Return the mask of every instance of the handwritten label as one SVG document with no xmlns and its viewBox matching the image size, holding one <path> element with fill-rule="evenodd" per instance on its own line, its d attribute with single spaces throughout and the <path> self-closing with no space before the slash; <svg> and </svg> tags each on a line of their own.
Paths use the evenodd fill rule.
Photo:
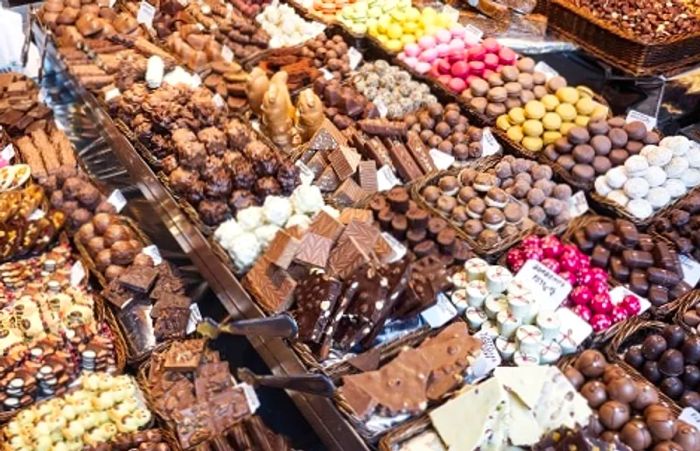
<svg viewBox="0 0 700 451">
<path fill-rule="evenodd" d="M 438 293 L 436 304 L 421 312 L 421 316 L 430 326 L 433 329 L 441 327 L 459 314 L 456 308 L 443 293 Z"/>
<path fill-rule="evenodd" d="M 684 277 L 684 281 L 692 287 L 696 286 L 700 280 L 700 263 L 689 257 L 685 255 L 680 255 L 680 260 L 683 270 Z"/>
<path fill-rule="evenodd" d="M 302 184 L 307 185 L 311 185 L 315 178 L 315 174 L 303 161 L 299 160 L 294 164 L 300 169 L 300 177 Z"/>
<path fill-rule="evenodd" d="M 634 293 L 625 287 L 623 286 L 617 286 L 609 291 L 611 303 L 615 306 L 620 304 L 626 296 L 631 295 L 638 299 L 640 303 L 640 314 L 646 311 L 651 307 L 651 303 L 647 299 L 640 296 Z"/>
<path fill-rule="evenodd" d="M 656 117 L 649 116 L 638 111 L 634 110 L 630 110 L 626 118 L 627 123 L 631 122 L 636 121 L 642 122 L 646 127 L 649 132 L 656 127 L 657 121 Z"/>
<path fill-rule="evenodd" d="M 348 54 L 349 66 L 350 70 L 355 70 L 358 66 L 362 59 L 362 55 L 356 48 L 351 46 L 348 50 Z"/>
<path fill-rule="evenodd" d="M 386 118 L 386 117 L 388 113 L 388 109 L 386 105 L 382 99 L 381 98 L 377 98 L 373 100 L 373 102 L 379 113 L 381 118 Z"/>
<path fill-rule="evenodd" d="M 74 287 L 78 287 L 86 275 L 85 269 L 81 261 L 76 261 L 71 268 L 70 273 L 70 284 Z"/>
<path fill-rule="evenodd" d="M 471 24 L 467 24 L 464 29 L 466 37 L 470 38 L 467 42 L 478 42 L 482 39 L 484 32 L 477 27 Z"/>
<path fill-rule="evenodd" d="M 193 333 L 196 329 L 198 323 L 204 320 L 203 319 L 201 313 L 197 304 L 193 302 L 190 306 L 190 314 L 187 325 L 186 329 L 186 333 L 189 334 Z"/>
<path fill-rule="evenodd" d="M 589 323 L 568 308 L 561 308 L 556 311 L 556 314 L 562 327 L 560 333 L 573 339 L 577 347 L 587 339 L 593 332 L 593 330 Z M 570 352 L 575 352 L 571 350 L 566 350 Z"/>
<path fill-rule="evenodd" d="M 331 80 L 335 77 L 333 75 L 328 69 L 324 68 L 320 68 L 320 72 L 322 73 L 325 80 Z"/>
<path fill-rule="evenodd" d="M 120 90 L 116 87 L 113 88 L 105 92 L 105 101 L 108 102 L 120 96 L 121 96 L 121 94 Z"/>
<path fill-rule="evenodd" d="M 583 191 L 579 191 L 572 196 L 568 200 L 568 204 L 570 216 L 573 218 L 583 215 L 589 208 L 585 194 Z"/>
<path fill-rule="evenodd" d="M 254 389 L 250 384 L 246 383 L 242 383 L 237 386 L 242 388 L 244 394 L 251 414 L 254 414 L 261 405 L 256 393 Z"/>
<path fill-rule="evenodd" d="M 119 189 L 115 189 L 110 195 L 107 199 L 107 202 L 114 206 L 117 213 L 121 211 L 127 203 L 127 201 L 122 193 Z"/>
<path fill-rule="evenodd" d="M 143 248 L 141 252 L 145 255 L 151 257 L 155 266 L 161 264 L 163 260 L 158 248 L 156 245 L 150 245 Z"/>
<path fill-rule="evenodd" d="M 141 1 L 137 15 L 137 23 L 146 25 L 147 27 L 152 28 L 152 24 L 156 11 L 156 7 L 145 1 Z"/>
<path fill-rule="evenodd" d="M 489 127 L 483 129 L 481 144 L 482 146 L 482 157 L 494 155 L 499 152 L 502 148 L 491 131 Z"/>
<path fill-rule="evenodd" d="M 528 260 L 516 276 L 515 280 L 520 282 L 531 291 L 534 299 L 540 300 L 540 311 L 545 310 L 555 310 L 565 300 L 572 288 L 571 284 L 564 279 L 536 260 Z"/>
<path fill-rule="evenodd" d="M 402 183 L 397 177 L 389 165 L 385 165 L 377 171 L 378 189 L 381 192 L 386 191 Z"/>
<path fill-rule="evenodd" d="M 481 352 L 469 369 L 472 377 L 476 380 L 481 379 L 489 375 L 496 367 L 500 366 L 502 360 L 493 340 L 486 331 L 480 331 L 475 334 L 475 337 L 482 341 Z M 470 380 L 467 382 L 471 383 L 474 382 Z"/>
<path fill-rule="evenodd" d="M 10 142 L 0 153 L 0 157 L 4 160 L 8 162 L 12 160 L 15 155 L 15 151 L 13 146 Z"/>
<path fill-rule="evenodd" d="M 700 412 L 691 407 L 685 407 L 682 411 L 678 419 L 693 426 L 697 429 L 700 429 Z"/>
<path fill-rule="evenodd" d="M 225 102 L 221 96 L 221 95 L 217 93 L 213 97 L 213 99 L 212 99 L 216 107 L 220 109 L 224 107 L 225 106 Z"/>
<path fill-rule="evenodd" d="M 228 46 L 224 45 L 222 48 L 221 54 L 223 59 L 228 62 L 232 62 L 234 58 L 234 52 Z"/>
<path fill-rule="evenodd" d="M 536 64 L 534 68 L 535 72 L 539 72 L 545 75 L 547 80 L 549 80 L 560 75 L 558 72 L 544 61 L 541 61 Z"/>
<path fill-rule="evenodd" d="M 438 170 L 443 170 L 447 169 L 451 167 L 455 161 L 455 159 L 453 156 L 439 150 L 435 148 L 429 149 L 429 154 L 435 165 Z"/>
<path fill-rule="evenodd" d="M 393 253 L 386 259 L 386 263 L 393 263 L 401 259 L 405 256 L 407 252 L 407 248 L 392 235 L 387 232 L 382 232 L 382 236 L 389 245 Z"/>
</svg>

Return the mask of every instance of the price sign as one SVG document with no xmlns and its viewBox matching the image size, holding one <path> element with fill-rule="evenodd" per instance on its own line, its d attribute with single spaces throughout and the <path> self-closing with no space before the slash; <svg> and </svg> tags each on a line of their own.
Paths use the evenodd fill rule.
<svg viewBox="0 0 700 451">
<path fill-rule="evenodd" d="M 234 58 L 234 54 L 233 52 L 228 46 L 224 45 L 222 48 L 221 54 L 223 59 L 228 62 L 232 62 Z"/>
<path fill-rule="evenodd" d="M 161 264 L 163 260 L 159 250 L 156 245 L 151 245 L 143 248 L 141 252 L 145 255 L 150 256 L 153 261 L 155 266 Z"/>
<path fill-rule="evenodd" d="M 0 153 L 0 157 L 4 160 L 8 162 L 12 160 L 15 155 L 15 151 L 13 146 L 10 142 Z"/>
<path fill-rule="evenodd" d="M 242 388 L 245 397 L 251 414 L 255 413 L 260 406 L 260 402 L 254 389 L 250 384 L 246 383 L 242 383 L 237 386 Z"/>
<path fill-rule="evenodd" d="M 141 1 L 137 15 L 137 23 L 146 25 L 147 27 L 152 28 L 152 24 L 156 11 L 156 7 L 145 1 Z"/>
<path fill-rule="evenodd" d="M 447 169 L 451 167 L 455 161 L 454 157 L 437 149 L 433 148 L 429 152 L 430 157 L 438 170 L 443 170 Z"/>
<path fill-rule="evenodd" d="M 700 263 L 689 257 L 685 255 L 680 255 L 680 261 L 682 266 L 684 277 L 684 281 L 692 287 L 696 286 L 700 280 Z"/>
<path fill-rule="evenodd" d="M 422 319 L 428 323 L 432 329 L 435 329 L 441 327 L 459 314 L 454 304 L 452 304 L 444 293 L 438 293 L 436 304 L 421 312 Z"/>
<path fill-rule="evenodd" d="M 685 407 L 682 411 L 678 419 L 683 421 L 693 426 L 698 429 L 700 429 L 700 412 L 691 407 Z"/>
<path fill-rule="evenodd" d="M 497 367 L 501 364 L 502 360 L 493 340 L 485 331 L 480 331 L 475 334 L 475 337 L 482 341 L 481 353 L 470 367 L 470 371 L 471 375 L 474 379 L 474 381 L 468 381 L 471 383 L 479 379 L 485 378 L 487 376 Z"/>
<path fill-rule="evenodd" d="M 503 149 L 494 136 L 489 127 L 483 129 L 481 144 L 482 146 L 482 157 L 494 155 Z"/>
<path fill-rule="evenodd" d="M 85 269 L 81 261 L 76 261 L 71 268 L 70 273 L 70 284 L 74 287 L 78 287 L 86 275 Z"/>
<path fill-rule="evenodd" d="M 480 42 L 484 34 L 482 30 L 472 24 L 468 24 L 465 28 L 465 34 L 467 38 L 468 36 L 467 42 Z"/>
<path fill-rule="evenodd" d="M 579 191 L 568 199 L 568 205 L 570 214 L 572 218 L 574 218 L 583 215 L 589 208 L 585 194 L 583 191 Z"/>
<path fill-rule="evenodd" d="M 385 165 L 377 171 L 378 189 L 381 192 L 386 191 L 396 186 L 401 184 L 401 182 L 396 176 L 390 166 Z"/>
<path fill-rule="evenodd" d="M 110 102 L 111 100 L 121 96 L 121 94 L 120 90 L 116 87 L 113 88 L 105 92 L 105 100 L 106 102 Z"/>
<path fill-rule="evenodd" d="M 515 280 L 521 283 L 532 292 L 533 298 L 539 300 L 540 311 L 547 310 L 554 311 L 565 300 L 572 288 L 571 284 L 538 261 L 534 260 L 528 260 L 516 276 Z"/>
<path fill-rule="evenodd" d="M 349 66 L 350 70 L 355 70 L 358 66 L 362 59 L 362 54 L 354 47 L 350 47 L 348 50 L 348 54 Z"/>
<path fill-rule="evenodd" d="M 186 328 L 186 332 L 188 335 L 195 332 L 197 324 L 203 320 L 201 313 L 197 304 L 193 302 L 190 306 L 190 314 Z"/>
<path fill-rule="evenodd" d="M 127 200 L 119 189 L 115 189 L 110 195 L 107 199 L 107 202 L 114 206 L 117 213 L 121 211 L 127 203 Z"/>
<path fill-rule="evenodd" d="M 646 127 L 649 132 L 656 127 L 657 121 L 656 117 L 649 116 L 638 111 L 634 110 L 630 110 L 626 118 L 627 123 L 631 122 L 636 121 L 642 122 Z"/>
<path fill-rule="evenodd" d="M 387 263 L 393 263 L 401 259 L 405 256 L 407 252 L 407 248 L 392 235 L 387 232 L 382 232 L 382 236 L 389 245 L 392 251 L 392 255 L 387 259 Z"/>
<path fill-rule="evenodd" d="M 545 74 L 547 81 L 554 77 L 559 76 L 559 73 L 545 62 L 541 61 L 536 64 L 534 68 L 535 72 L 539 72 Z"/>
</svg>

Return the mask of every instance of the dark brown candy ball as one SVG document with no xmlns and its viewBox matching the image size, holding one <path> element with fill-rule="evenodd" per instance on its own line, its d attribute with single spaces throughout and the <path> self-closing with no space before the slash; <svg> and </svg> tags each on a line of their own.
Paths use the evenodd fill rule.
<svg viewBox="0 0 700 451">
<path fill-rule="evenodd" d="M 629 421 L 630 417 L 629 405 L 621 403 L 617 401 L 606 401 L 600 408 L 598 412 L 600 420 L 605 427 L 612 430 L 619 430 L 623 425 Z"/>
<path fill-rule="evenodd" d="M 645 422 L 638 419 L 634 419 L 625 424 L 620 433 L 621 440 L 635 451 L 640 450 L 646 450 L 652 443 L 652 436 Z"/>
<path fill-rule="evenodd" d="M 658 402 L 658 393 L 656 388 L 649 384 L 644 382 L 636 382 L 637 386 L 637 397 L 633 400 L 631 404 L 633 408 L 639 411 L 643 411 L 645 409 L 649 406 L 654 404 Z"/>
<path fill-rule="evenodd" d="M 665 340 L 661 335 L 657 334 L 653 334 L 645 338 L 642 344 L 642 353 L 645 359 L 654 361 L 658 360 L 663 352 L 668 348 L 667 344 Z"/>
<path fill-rule="evenodd" d="M 601 376 L 605 369 L 607 362 L 603 354 L 596 350 L 585 350 L 576 361 L 575 366 L 582 374 L 588 378 L 593 378 Z"/>
<path fill-rule="evenodd" d="M 682 394 L 684 390 L 684 386 L 682 382 L 679 378 L 675 377 L 667 377 L 661 381 L 659 387 L 663 393 L 673 399 L 678 399 Z"/>
<path fill-rule="evenodd" d="M 587 400 L 590 407 L 592 408 L 596 408 L 603 404 L 603 403 L 607 401 L 606 387 L 602 382 L 593 380 L 586 383 L 582 386 L 580 390 L 580 394 Z"/>
<path fill-rule="evenodd" d="M 680 376 L 684 370 L 684 361 L 682 353 L 676 349 L 667 349 L 661 356 L 658 362 L 659 371 L 666 376 Z"/>
<path fill-rule="evenodd" d="M 645 361 L 645 359 L 642 353 L 641 347 L 631 347 L 625 354 L 624 361 L 633 367 L 640 370 Z"/>
<path fill-rule="evenodd" d="M 663 376 L 659 371 L 657 362 L 653 361 L 646 361 L 642 367 L 642 373 L 644 377 L 654 384 L 658 384 L 661 380 Z"/>
<path fill-rule="evenodd" d="M 681 348 L 682 353 L 686 363 L 691 364 L 697 364 L 700 360 L 700 337 L 696 336 L 686 338 Z"/>
<path fill-rule="evenodd" d="M 624 403 L 630 403 L 638 396 L 638 388 L 634 381 L 630 377 L 624 376 L 613 379 L 610 383 L 607 384 L 606 388 L 609 398 Z"/>
<path fill-rule="evenodd" d="M 693 365 L 686 365 L 683 374 L 682 379 L 686 389 L 693 389 L 700 384 L 700 370 L 697 366 Z"/>
<path fill-rule="evenodd" d="M 662 335 L 665 339 L 667 343 L 670 348 L 679 348 L 683 342 L 685 338 L 685 333 L 681 326 L 677 325 L 667 325 L 662 332 Z"/>
<path fill-rule="evenodd" d="M 694 391 L 686 391 L 680 398 L 679 402 L 682 407 L 690 407 L 696 410 L 700 411 L 700 394 Z"/>
</svg>

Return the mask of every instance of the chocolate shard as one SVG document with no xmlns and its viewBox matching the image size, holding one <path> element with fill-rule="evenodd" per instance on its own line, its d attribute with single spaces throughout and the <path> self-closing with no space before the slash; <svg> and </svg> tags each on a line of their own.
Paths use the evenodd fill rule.
<svg viewBox="0 0 700 451">
<path fill-rule="evenodd" d="M 319 269 L 313 269 L 305 279 L 300 282 L 294 293 L 296 304 L 292 313 L 299 327 L 298 340 L 306 342 L 319 343 L 323 332 L 328 324 L 342 290 L 342 283 Z"/>
</svg>

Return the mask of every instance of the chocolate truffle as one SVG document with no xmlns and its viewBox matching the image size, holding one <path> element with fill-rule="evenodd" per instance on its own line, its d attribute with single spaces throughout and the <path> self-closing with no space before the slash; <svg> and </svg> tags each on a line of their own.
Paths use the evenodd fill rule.
<svg viewBox="0 0 700 451">
<path fill-rule="evenodd" d="M 590 407 L 595 409 L 600 406 L 607 401 L 606 389 L 604 384 L 597 380 L 593 380 L 586 383 L 582 386 L 580 390 L 580 394 L 586 399 Z"/>
<path fill-rule="evenodd" d="M 633 408 L 640 411 L 644 409 L 650 405 L 654 404 L 658 402 L 658 393 L 654 387 L 649 384 L 644 382 L 639 381 L 636 382 L 637 386 L 637 397 L 633 400 L 631 404 Z"/>
<path fill-rule="evenodd" d="M 646 423 L 655 439 L 658 440 L 670 440 L 674 437 L 678 430 L 676 418 L 672 411 L 668 410 L 657 409 L 652 411 L 645 418 Z"/>
<path fill-rule="evenodd" d="M 659 370 L 663 375 L 670 376 L 680 376 L 684 370 L 684 361 L 682 353 L 676 349 L 667 349 L 661 356 L 658 363 Z"/>
<path fill-rule="evenodd" d="M 679 378 L 675 377 L 668 377 L 663 380 L 659 386 L 662 392 L 671 398 L 676 399 L 680 397 L 684 391 L 684 387 L 682 382 Z"/>
<path fill-rule="evenodd" d="M 564 374 L 572 385 L 578 390 L 580 390 L 585 381 L 584 377 L 577 369 L 572 366 L 569 366 L 565 369 Z"/>
<path fill-rule="evenodd" d="M 627 373 L 617 364 L 608 364 L 605 368 L 603 375 L 603 383 L 608 384 L 615 380 L 619 378 L 626 377 Z"/>
<path fill-rule="evenodd" d="M 619 401 L 623 403 L 629 403 L 636 398 L 638 391 L 635 382 L 630 378 L 626 376 L 613 379 L 607 386 L 606 389 L 610 399 Z"/>
<path fill-rule="evenodd" d="M 662 336 L 657 334 L 653 334 L 645 338 L 642 344 L 642 353 L 645 359 L 654 361 L 659 359 L 661 355 L 667 348 L 667 344 L 665 340 Z"/>
<path fill-rule="evenodd" d="M 621 440 L 635 451 L 640 450 L 646 450 L 652 443 L 652 436 L 647 426 L 644 421 L 635 419 L 625 424 L 621 431 L 620 436 Z"/>
<path fill-rule="evenodd" d="M 682 447 L 678 444 L 674 442 L 670 441 L 662 441 L 664 442 L 660 442 L 655 445 L 652 451 L 684 451 Z"/>
<path fill-rule="evenodd" d="M 641 371 L 644 377 L 654 384 L 656 384 L 661 381 L 662 377 L 663 377 L 658 368 L 657 362 L 649 360 L 645 362 L 642 367 Z"/>
<path fill-rule="evenodd" d="M 691 364 L 697 364 L 700 360 L 700 337 L 696 336 L 693 336 L 686 338 L 681 348 L 682 353 L 686 363 Z"/>
<path fill-rule="evenodd" d="M 600 420 L 605 427 L 612 430 L 619 430 L 623 425 L 629 421 L 630 415 L 630 411 L 628 405 L 615 401 L 607 401 L 599 409 L 598 413 Z"/>
<path fill-rule="evenodd" d="M 700 411 L 700 394 L 694 391 L 686 391 L 680 398 L 679 402 L 682 407 L 690 407 L 696 410 Z"/>
<path fill-rule="evenodd" d="M 624 358 L 625 362 L 636 369 L 640 369 L 644 363 L 645 360 L 640 346 L 636 346 L 627 350 Z"/>
<path fill-rule="evenodd" d="M 678 425 L 678 433 L 674 436 L 673 441 L 679 445 L 685 450 L 696 450 L 700 448 L 700 435 L 695 427 L 684 422 L 680 421 Z"/>
<path fill-rule="evenodd" d="M 576 361 L 575 366 L 582 374 L 588 378 L 594 378 L 602 375 L 607 364 L 606 360 L 602 353 L 596 350 L 586 350 L 580 355 Z"/>
<path fill-rule="evenodd" d="M 670 348 L 678 348 L 683 342 L 685 338 L 685 333 L 680 325 L 668 325 L 663 329 L 662 334 L 667 343 Z"/>
<path fill-rule="evenodd" d="M 686 365 L 683 374 L 682 379 L 686 389 L 694 389 L 700 382 L 700 370 L 697 366 L 693 365 Z"/>
</svg>

